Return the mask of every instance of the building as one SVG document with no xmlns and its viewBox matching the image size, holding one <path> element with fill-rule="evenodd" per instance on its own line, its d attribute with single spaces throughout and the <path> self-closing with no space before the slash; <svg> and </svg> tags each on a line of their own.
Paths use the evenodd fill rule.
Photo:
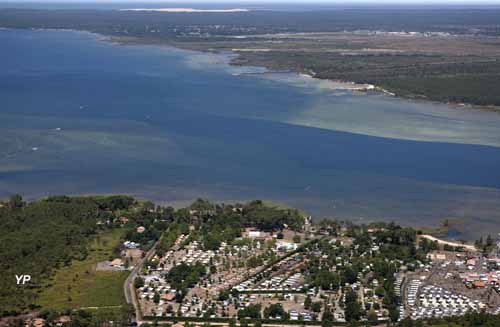
<svg viewBox="0 0 500 327">
<path fill-rule="evenodd" d="M 140 247 L 140 244 L 135 242 L 127 241 L 126 240 L 123 244 L 126 248 L 131 249 L 135 249 Z"/>
<path fill-rule="evenodd" d="M 296 243 L 280 240 L 279 239 L 276 243 L 276 248 L 281 250 L 290 251 L 296 250 L 298 246 L 297 245 Z"/>
<path fill-rule="evenodd" d="M 161 299 L 168 302 L 171 301 L 173 301 L 175 298 L 175 293 L 171 292 L 169 292 L 161 295 Z"/>
<path fill-rule="evenodd" d="M 110 264 L 111 266 L 116 267 L 123 267 L 124 264 L 122 259 L 118 258 L 115 259 L 110 262 Z"/>
<path fill-rule="evenodd" d="M 426 256 L 433 261 L 442 261 L 446 260 L 446 254 L 442 253 L 441 253 L 433 252 L 435 253 L 430 253 Z"/>
<path fill-rule="evenodd" d="M 259 231 L 249 231 L 248 233 L 248 237 L 251 238 L 257 238 L 261 237 L 261 232 Z"/>
<path fill-rule="evenodd" d="M 270 234 L 262 231 L 256 230 L 252 228 L 246 228 L 244 233 L 244 237 L 255 239 L 263 240 L 264 239 Z"/>
</svg>

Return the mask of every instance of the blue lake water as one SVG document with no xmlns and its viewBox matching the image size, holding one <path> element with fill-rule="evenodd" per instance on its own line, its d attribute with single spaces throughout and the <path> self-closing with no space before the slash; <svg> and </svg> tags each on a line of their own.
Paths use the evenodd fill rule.
<svg viewBox="0 0 500 327">
<path fill-rule="evenodd" d="M 226 201 L 261 198 L 297 207 L 317 217 L 345 218 L 363 221 L 377 219 L 391 220 L 423 226 L 435 225 L 442 218 L 461 219 L 467 227 L 463 237 L 474 237 L 482 233 L 497 233 L 500 219 L 500 114 L 421 102 L 411 102 L 374 93 L 363 95 L 335 88 L 334 84 L 291 74 L 240 74 L 260 72 L 259 68 L 228 66 L 229 55 L 204 54 L 164 47 L 117 45 L 88 33 L 65 31 L 0 30 L 0 197 L 17 191 L 29 198 L 50 194 L 125 193 L 166 203 L 183 204 L 197 197 Z"/>
</svg>

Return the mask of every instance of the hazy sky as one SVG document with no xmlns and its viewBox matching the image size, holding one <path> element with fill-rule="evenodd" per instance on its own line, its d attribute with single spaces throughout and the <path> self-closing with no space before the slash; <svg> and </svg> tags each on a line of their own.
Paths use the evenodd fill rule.
<svg viewBox="0 0 500 327">
<path fill-rule="evenodd" d="M 76 4 L 80 3 L 84 4 L 97 3 L 105 4 L 134 3 L 138 5 L 142 3 L 155 3 L 167 5 L 171 4 L 176 7 L 185 6 L 192 7 L 196 7 L 196 4 L 204 5 L 213 4 L 226 4 L 230 7 L 234 7 L 234 5 L 255 4 L 297 4 L 310 5 L 314 7 L 314 5 L 333 5 L 337 4 L 350 5 L 361 5 L 365 4 L 370 5 L 378 4 L 401 5 L 450 5 L 471 6 L 492 5 L 496 7 L 500 5 L 500 0 L 0 0 L 0 4 L 13 4 L 22 2 L 25 3 L 37 3 L 41 4 L 48 3 L 61 3 Z"/>
<path fill-rule="evenodd" d="M 179 4 L 184 3 L 188 4 L 199 3 L 294 3 L 311 4 L 316 3 L 327 4 L 344 3 L 342 4 L 359 3 L 381 3 L 385 4 L 389 3 L 400 4 L 443 4 L 447 3 L 462 4 L 500 4 L 500 0 L 314 0 L 310 1 L 306 0 L 0 0 L 0 2 L 76 2 L 99 2 L 103 3 L 116 2 L 133 2 L 140 3 L 151 2 L 172 3 Z"/>
</svg>

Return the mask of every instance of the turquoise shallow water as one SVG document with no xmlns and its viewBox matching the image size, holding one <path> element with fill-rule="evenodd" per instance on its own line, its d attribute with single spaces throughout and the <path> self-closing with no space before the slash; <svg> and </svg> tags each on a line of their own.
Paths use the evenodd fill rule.
<svg viewBox="0 0 500 327">
<path fill-rule="evenodd" d="M 199 196 L 224 201 L 264 198 L 299 207 L 314 215 L 361 220 L 376 219 L 396 220 L 412 224 L 431 225 L 445 217 L 462 219 L 468 223 L 465 238 L 495 227 L 500 218 L 500 114 L 481 112 L 428 103 L 414 103 L 377 94 L 359 95 L 343 90 L 333 89 L 331 84 L 290 74 L 240 74 L 246 72 L 262 72 L 257 68 L 227 66 L 229 55 L 212 55 L 152 46 L 127 46 L 112 44 L 92 34 L 66 31 L 0 30 L 0 197 L 17 191 L 30 198 L 48 194 L 125 193 L 169 203 L 183 203 Z"/>
</svg>

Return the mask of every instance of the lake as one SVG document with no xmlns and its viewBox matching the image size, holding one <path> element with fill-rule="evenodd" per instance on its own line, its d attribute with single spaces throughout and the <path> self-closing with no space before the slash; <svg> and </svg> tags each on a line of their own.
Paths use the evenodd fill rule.
<svg viewBox="0 0 500 327">
<path fill-rule="evenodd" d="M 271 73 L 257 67 L 230 67 L 231 54 L 206 54 L 157 46 L 118 45 L 90 33 L 67 31 L 3 30 L 0 36 L 0 198 L 16 192 L 30 199 L 53 194 L 124 193 L 168 204 L 181 205 L 199 197 L 220 201 L 242 201 L 250 199 L 263 199 L 299 208 L 314 216 L 360 221 L 389 220 L 420 226 L 435 226 L 444 218 L 460 220 L 462 227 L 457 237 L 474 238 L 481 233 L 500 233 L 500 114 L 425 102 L 413 102 L 376 93 L 362 94 L 341 88 L 335 84 L 289 73 Z"/>
</svg>

